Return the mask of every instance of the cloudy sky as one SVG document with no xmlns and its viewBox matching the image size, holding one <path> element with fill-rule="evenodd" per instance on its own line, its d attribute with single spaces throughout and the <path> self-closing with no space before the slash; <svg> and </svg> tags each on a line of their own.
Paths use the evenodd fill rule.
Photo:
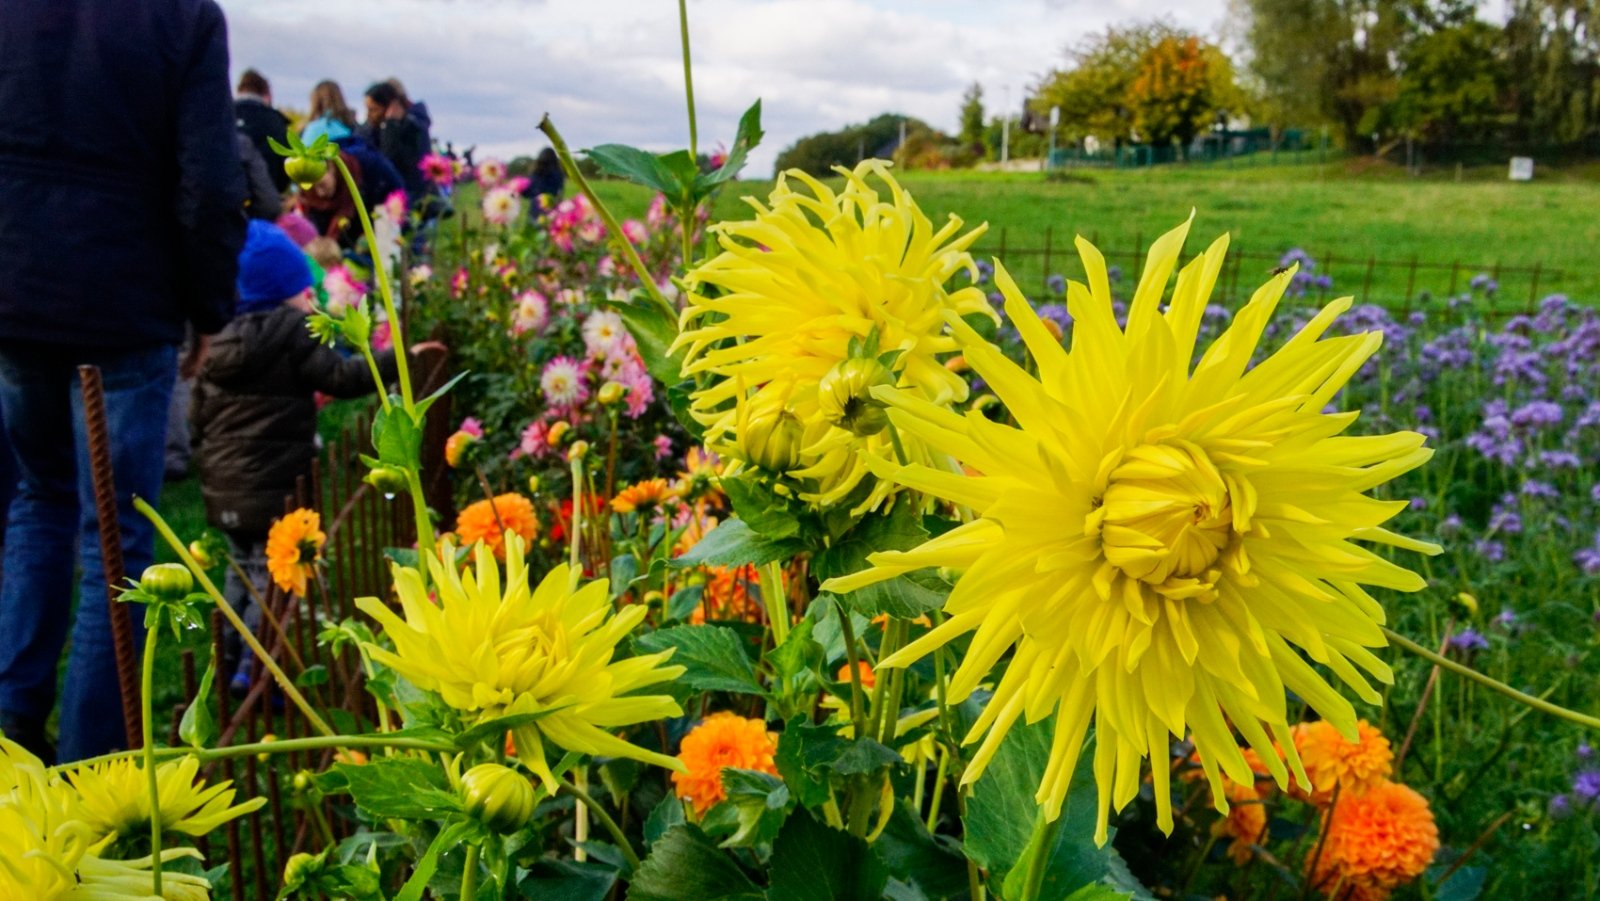
<svg viewBox="0 0 1600 901">
<path fill-rule="evenodd" d="M 235 74 L 252 65 L 270 77 L 276 102 L 305 109 L 310 86 L 322 78 L 336 78 L 359 110 L 359 95 L 373 79 L 396 75 L 435 115 L 434 136 L 505 158 L 544 146 L 536 123 L 547 110 L 574 148 L 619 141 L 661 151 L 688 145 L 675 0 L 220 0 L 228 16 Z M 766 141 L 752 157 L 752 174 L 769 172 L 776 152 L 803 135 L 864 121 L 883 111 L 903 112 L 954 131 L 962 91 L 975 80 L 983 85 L 989 110 L 1020 101 L 1024 88 L 1059 61 L 1064 47 L 1112 23 L 1164 14 L 1180 25 L 1214 36 L 1223 21 L 1227 0 L 1197 0 L 1176 6 L 1150 0 L 689 0 L 701 147 L 729 141 L 740 113 L 756 98 L 762 99 Z"/>
</svg>

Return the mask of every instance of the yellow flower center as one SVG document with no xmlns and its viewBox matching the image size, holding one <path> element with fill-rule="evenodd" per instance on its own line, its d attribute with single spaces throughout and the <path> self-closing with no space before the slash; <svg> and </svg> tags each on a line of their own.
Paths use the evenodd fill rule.
<svg viewBox="0 0 1600 901">
<path fill-rule="evenodd" d="M 1187 594 L 1184 587 L 1196 587 L 1192 579 L 1209 585 L 1214 580 L 1213 565 L 1232 540 L 1232 509 L 1227 482 L 1202 450 L 1189 442 L 1173 441 L 1138 446 L 1127 453 L 1111 474 L 1099 511 L 1104 558 L 1131 578 L 1138 579 L 1169 595 Z"/>
</svg>

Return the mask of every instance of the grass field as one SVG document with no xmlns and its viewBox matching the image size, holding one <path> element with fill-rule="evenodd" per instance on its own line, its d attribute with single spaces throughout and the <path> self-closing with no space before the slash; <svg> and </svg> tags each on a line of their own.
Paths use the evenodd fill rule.
<svg viewBox="0 0 1600 901">
<path fill-rule="evenodd" d="M 1302 246 L 1334 280 L 1334 293 L 1399 307 L 1426 291 L 1439 298 L 1452 288 L 1463 291 L 1473 274 L 1499 271 L 1500 303 L 1517 308 L 1557 290 L 1585 303 L 1600 303 L 1600 268 L 1592 264 L 1600 242 L 1600 165 L 1542 172 L 1533 183 L 1510 184 L 1502 167 L 1466 170 L 1458 182 L 1453 171 L 1413 179 L 1397 168 L 1348 160 L 1324 165 L 1163 167 L 1139 171 L 1075 170 L 1064 178 L 1048 182 L 1038 173 L 906 173 L 902 178 L 926 211 L 937 219 L 954 211 L 970 223 L 988 222 L 991 230 L 978 247 L 984 255 L 1000 254 L 1026 290 L 1038 290 L 1053 271 L 1075 278 L 1074 233 L 1089 237 L 1131 277 L 1140 247 L 1196 209 L 1191 251 L 1202 249 L 1200 242 L 1229 231 L 1239 267 L 1236 287 L 1230 279 L 1222 288 L 1236 297 L 1264 279 L 1285 249 Z M 649 195 L 628 185 L 604 182 L 601 195 L 624 215 L 641 215 Z M 738 196 L 766 193 L 769 183 L 741 182 L 718 198 L 717 217 L 742 216 Z M 1049 235 L 1049 266 L 1043 253 Z"/>
</svg>

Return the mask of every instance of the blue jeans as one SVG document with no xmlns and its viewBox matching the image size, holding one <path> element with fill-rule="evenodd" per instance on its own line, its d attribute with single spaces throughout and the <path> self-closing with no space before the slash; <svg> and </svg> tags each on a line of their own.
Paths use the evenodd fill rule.
<svg viewBox="0 0 1600 901">
<path fill-rule="evenodd" d="M 162 485 L 166 414 L 175 376 L 176 349 L 169 346 L 104 350 L 0 343 L 0 402 L 6 438 L 14 453 L 21 484 L 8 512 L 0 615 L 0 713 L 43 723 L 55 703 L 58 664 L 71 627 L 71 646 L 61 698 L 57 754 L 63 763 L 127 747 L 111 632 L 77 364 L 90 363 L 101 368 L 111 443 L 125 571 L 135 579 L 153 560 L 153 527 L 132 508 L 135 495 L 155 502 Z M 74 570 L 81 567 L 76 617 L 70 608 Z M 132 611 L 136 645 L 143 643 L 142 611 Z"/>
</svg>

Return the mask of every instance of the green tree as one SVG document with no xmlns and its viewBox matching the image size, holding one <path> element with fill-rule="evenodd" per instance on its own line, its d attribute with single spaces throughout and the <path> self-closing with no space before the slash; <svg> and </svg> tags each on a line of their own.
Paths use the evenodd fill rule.
<svg viewBox="0 0 1600 901">
<path fill-rule="evenodd" d="M 1409 135 L 1429 141 L 1481 140 L 1492 137 L 1503 116 L 1501 108 L 1505 76 L 1499 53 L 1502 31 L 1482 21 L 1472 19 L 1456 24 L 1450 24 L 1416 38 L 1409 44 L 1402 58 L 1403 66 L 1392 118 L 1395 125 Z"/>
<path fill-rule="evenodd" d="M 1505 49 L 1509 90 L 1508 103 L 1514 114 L 1519 138 L 1567 143 L 1600 137 L 1600 4 L 1592 0 L 1513 0 L 1505 31 Z"/>
<path fill-rule="evenodd" d="M 1091 135 L 1107 143 L 1122 143 L 1132 140 L 1136 125 L 1134 112 L 1128 104 L 1129 87 L 1137 76 L 1146 53 L 1163 39 L 1187 36 L 1166 22 L 1152 21 L 1108 28 L 1104 33 L 1090 36 L 1067 51 L 1069 67 L 1051 72 L 1036 88 L 1030 104 L 1036 112 L 1047 116 L 1051 107 L 1060 107 L 1060 136 L 1069 141 L 1075 141 Z"/>
<path fill-rule="evenodd" d="M 983 141 L 985 124 L 982 86 L 975 81 L 965 92 L 960 110 L 960 122 L 959 141 L 966 147 L 981 152 L 983 147 Z"/>
<path fill-rule="evenodd" d="M 1175 141 L 1185 146 L 1213 122 L 1218 110 L 1230 107 L 1239 112 L 1232 64 L 1221 50 L 1191 35 L 1184 37 L 1165 37 L 1145 52 L 1137 74 L 1129 86 L 1127 97 L 1140 136 L 1151 144 L 1166 145 Z"/>
</svg>

